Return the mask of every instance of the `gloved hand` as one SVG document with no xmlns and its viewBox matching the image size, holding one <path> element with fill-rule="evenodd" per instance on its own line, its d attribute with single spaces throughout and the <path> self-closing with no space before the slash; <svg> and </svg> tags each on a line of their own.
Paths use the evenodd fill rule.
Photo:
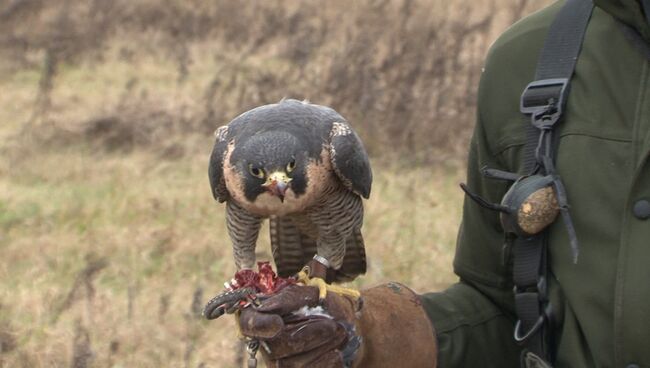
<svg viewBox="0 0 650 368">
<path fill-rule="evenodd" d="M 329 292 L 319 308 L 317 287 L 293 285 L 262 301 L 261 307 L 242 309 L 239 319 L 241 331 L 245 336 L 259 340 L 261 344 L 260 350 L 269 367 L 419 367 L 436 367 L 437 354 L 435 333 L 420 303 L 419 298 L 414 292 L 401 284 L 390 283 L 362 291 L 359 300 Z"/>
</svg>

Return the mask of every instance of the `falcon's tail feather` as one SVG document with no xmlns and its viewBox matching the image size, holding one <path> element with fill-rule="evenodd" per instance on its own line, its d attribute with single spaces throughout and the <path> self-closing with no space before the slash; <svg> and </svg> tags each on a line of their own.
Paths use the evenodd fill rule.
<svg viewBox="0 0 650 368">
<path fill-rule="evenodd" d="M 316 240 L 301 232 L 293 223 L 291 219 L 275 216 L 270 217 L 270 236 L 273 256 L 276 266 L 278 275 L 282 277 L 288 277 L 294 275 L 302 269 L 313 257 L 317 249 Z M 336 271 L 334 282 L 347 282 L 366 272 L 366 259 L 364 242 L 360 230 L 357 229 L 346 241 L 346 250 L 343 263 L 340 269 Z"/>
<path fill-rule="evenodd" d="M 273 257 L 276 265 L 278 275 L 282 277 L 289 277 L 296 274 L 311 258 L 316 252 L 317 246 L 315 240 L 304 234 L 296 227 L 290 219 L 277 216 L 271 216 L 269 221 L 270 227 L 270 237 Z"/>
</svg>

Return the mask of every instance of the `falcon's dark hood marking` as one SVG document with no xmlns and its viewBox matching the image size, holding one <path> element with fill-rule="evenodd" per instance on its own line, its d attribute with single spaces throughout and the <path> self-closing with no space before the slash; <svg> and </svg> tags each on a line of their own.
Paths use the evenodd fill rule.
<svg viewBox="0 0 650 368">
<path fill-rule="evenodd" d="M 263 185 L 271 173 L 281 172 L 287 175 L 291 180 L 290 185 L 294 193 L 299 196 L 305 193 L 307 182 L 305 175 L 305 167 L 309 158 L 307 156 L 309 148 L 307 142 L 300 140 L 293 135 L 285 131 L 270 131 L 257 133 L 249 139 L 236 141 L 235 147 L 231 156 L 229 164 L 234 166 L 244 179 L 245 198 L 252 202 L 261 194 L 267 191 Z M 252 174 L 249 170 L 256 170 L 261 174 L 259 177 Z M 288 164 L 293 164 L 294 168 L 288 173 Z"/>
</svg>

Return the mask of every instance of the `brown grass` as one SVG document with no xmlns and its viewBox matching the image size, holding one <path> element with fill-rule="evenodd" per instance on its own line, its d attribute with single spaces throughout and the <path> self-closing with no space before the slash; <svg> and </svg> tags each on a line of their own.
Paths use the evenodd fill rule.
<svg viewBox="0 0 650 368">
<path fill-rule="evenodd" d="M 230 317 L 207 323 L 197 316 L 204 301 L 219 291 L 234 269 L 221 206 L 212 201 L 207 184 L 206 166 L 215 128 L 250 107 L 288 97 L 305 98 L 335 107 L 355 125 L 370 150 L 376 177 L 364 227 L 370 265 L 368 274 L 353 283 L 361 288 L 395 279 L 422 291 L 441 289 L 453 281 L 451 262 L 462 197 L 456 185 L 464 177 L 462 161 L 472 123 L 476 85 L 485 51 L 496 35 L 511 22 L 532 9 L 525 0 L 493 0 L 477 5 L 429 0 L 296 2 L 274 0 L 261 2 L 150 0 L 137 1 L 18 0 L 0 6 L 0 281 L 0 367 L 235 367 L 241 352 Z M 258 247 L 260 260 L 271 257 L 266 235 Z"/>
</svg>

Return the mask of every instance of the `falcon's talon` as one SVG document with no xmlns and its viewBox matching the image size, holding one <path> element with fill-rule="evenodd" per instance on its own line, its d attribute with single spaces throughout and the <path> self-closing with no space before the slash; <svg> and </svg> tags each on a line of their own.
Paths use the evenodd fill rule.
<svg viewBox="0 0 650 368">
<path fill-rule="evenodd" d="M 297 281 L 307 286 L 313 286 L 318 287 L 319 291 L 319 302 L 322 302 L 326 297 L 328 291 L 336 293 L 341 295 L 350 297 L 356 300 L 360 298 L 360 292 L 357 290 L 336 285 L 328 284 L 321 278 L 315 277 L 310 278 L 304 267 L 303 270 L 298 273 L 297 277 Z"/>
</svg>

